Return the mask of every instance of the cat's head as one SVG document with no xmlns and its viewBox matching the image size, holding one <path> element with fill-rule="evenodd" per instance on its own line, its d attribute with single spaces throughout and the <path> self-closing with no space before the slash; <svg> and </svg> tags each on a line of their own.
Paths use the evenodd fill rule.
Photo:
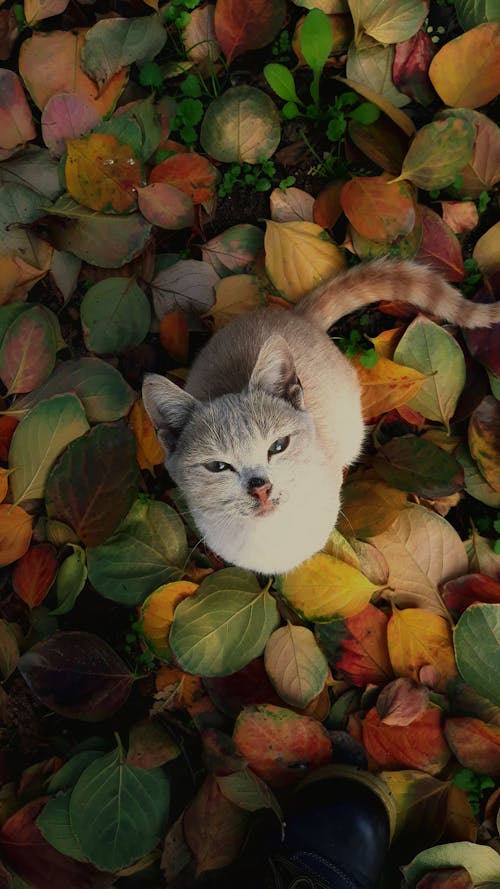
<svg viewBox="0 0 500 889">
<path fill-rule="evenodd" d="M 326 463 L 311 416 L 305 408 L 302 390 L 288 346 L 281 336 L 272 336 L 262 346 L 246 391 L 224 395 L 209 401 L 199 401 L 163 377 L 149 374 L 145 379 L 143 389 L 144 404 L 165 450 L 167 468 L 185 495 L 190 511 L 208 546 L 229 563 L 263 573 L 282 573 L 290 570 L 322 547 L 337 518 L 341 480 Z"/>
</svg>

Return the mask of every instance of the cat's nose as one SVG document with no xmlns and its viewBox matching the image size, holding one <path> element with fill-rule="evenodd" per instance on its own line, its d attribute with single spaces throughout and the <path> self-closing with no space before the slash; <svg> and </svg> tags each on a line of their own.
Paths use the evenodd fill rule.
<svg viewBox="0 0 500 889">
<path fill-rule="evenodd" d="M 267 503 L 273 485 L 267 479 L 259 477 L 251 477 L 248 482 L 248 493 L 263 504 Z"/>
</svg>

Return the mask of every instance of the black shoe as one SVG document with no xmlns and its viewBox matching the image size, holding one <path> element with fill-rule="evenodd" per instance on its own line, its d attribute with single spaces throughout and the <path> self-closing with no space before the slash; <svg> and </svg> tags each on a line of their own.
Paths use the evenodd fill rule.
<svg viewBox="0 0 500 889">
<path fill-rule="evenodd" d="M 270 857 L 267 872 L 260 882 L 254 884 L 256 889 L 375 889 L 388 850 L 395 821 L 395 805 L 387 787 L 378 777 L 350 766 L 328 766 L 315 772 L 299 785 L 286 816 L 285 838 L 281 849 Z"/>
</svg>

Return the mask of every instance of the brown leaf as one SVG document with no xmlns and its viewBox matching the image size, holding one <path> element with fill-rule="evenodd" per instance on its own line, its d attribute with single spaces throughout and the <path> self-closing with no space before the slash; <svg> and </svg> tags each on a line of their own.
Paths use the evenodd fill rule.
<svg viewBox="0 0 500 889">
<path fill-rule="evenodd" d="M 429 699 L 429 693 L 428 689 L 405 678 L 399 678 L 387 684 L 381 692 L 377 700 L 376 709 L 383 723 L 387 725 L 409 725 L 419 716 L 428 709 Z"/>
<path fill-rule="evenodd" d="M 196 872 L 198 876 L 204 872 L 224 867 L 235 860 L 241 848 L 248 822 L 248 814 L 230 802 L 222 793 L 214 777 L 208 775 L 193 801 L 184 813 L 184 832 L 187 843 L 196 860 Z"/>
</svg>

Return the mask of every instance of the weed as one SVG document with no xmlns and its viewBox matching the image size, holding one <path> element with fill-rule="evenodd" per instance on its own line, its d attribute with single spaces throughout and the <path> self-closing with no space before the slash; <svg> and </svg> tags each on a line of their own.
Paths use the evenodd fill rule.
<svg viewBox="0 0 500 889">
<path fill-rule="evenodd" d="M 220 198 L 231 194 L 236 186 L 253 188 L 256 192 L 264 192 L 269 191 L 272 187 L 272 183 L 271 179 L 276 175 L 276 169 L 275 164 L 271 160 L 259 159 L 258 164 L 232 164 L 224 174 L 221 182 L 218 188 L 218 194 Z M 294 180 L 295 182 L 295 177 L 287 177 Z"/>
<path fill-rule="evenodd" d="M 375 349 L 367 344 L 364 334 L 356 329 L 352 329 L 347 338 L 343 337 L 336 338 L 337 345 L 344 354 L 349 358 L 353 358 L 359 356 L 360 363 L 366 368 L 374 367 L 378 363 L 379 356 Z M 360 319 L 361 327 L 367 324 Z"/>
</svg>

